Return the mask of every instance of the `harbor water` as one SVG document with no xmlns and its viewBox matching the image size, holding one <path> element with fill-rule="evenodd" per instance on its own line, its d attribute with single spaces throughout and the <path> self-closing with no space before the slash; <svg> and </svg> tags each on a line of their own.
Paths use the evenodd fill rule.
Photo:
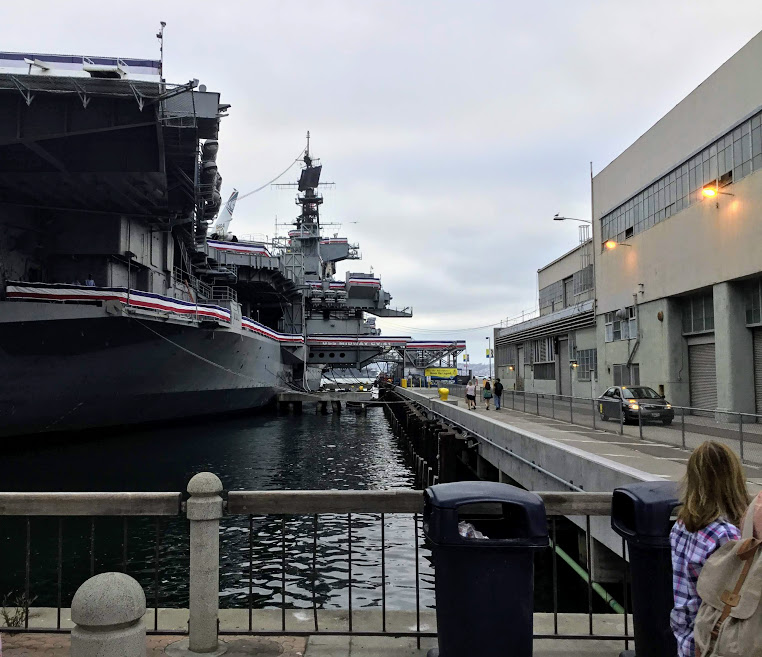
<svg viewBox="0 0 762 657">
<path fill-rule="evenodd" d="M 3 458 L 2 491 L 185 491 L 189 479 L 201 470 L 218 474 L 226 490 L 339 490 L 415 488 L 415 476 L 380 407 L 320 416 L 307 405 L 303 414 L 278 415 L 273 412 L 97 435 L 54 445 L 37 437 L 21 440 Z M 103 518 L 29 518 L 0 518 L 0 593 L 10 605 L 24 591 L 27 571 L 32 604 L 39 606 L 68 606 L 78 585 L 92 573 L 124 569 L 144 586 L 150 607 L 188 607 L 188 523 L 183 517 L 168 520 Z M 287 608 L 348 608 L 350 587 L 349 518 L 345 515 L 302 516 L 227 516 L 221 522 L 221 607 Z M 414 610 L 418 577 L 421 608 L 434 607 L 433 574 L 429 553 L 422 538 L 420 516 L 416 534 L 413 516 L 388 514 L 383 517 L 385 584 L 382 588 L 382 520 L 379 514 L 353 514 L 351 518 L 351 596 L 354 609 L 381 607 L 383 587 L 388 609 Z M 569 572 L 559 569 L 559 608 L 570 612 L 587 610 L 586 586 Z M 536 609 L 549 612 L 552 607 L 550 555 L 539 555 L 537 562 Z M 567 548 L 572 552 L 576 539 L 569 535 Z M 417 570 L 414 536 L 418 538 Z M 57 567 L 59 550 L 62 566 L 60 574 Z"/>
</svg>

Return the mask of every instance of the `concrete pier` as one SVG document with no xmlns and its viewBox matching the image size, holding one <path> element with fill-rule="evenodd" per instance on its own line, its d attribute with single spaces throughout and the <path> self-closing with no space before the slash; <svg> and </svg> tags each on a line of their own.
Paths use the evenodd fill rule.
<svg viewBox="0 0 762 657">
<path fill-rule="evenodd" d="M 239 634 L 248 628 L 248 610 L 220 610 L 220 631 L 225 633 L 229 657 L 241 657 L 255 655 L 280 655 L 284 657 L 423 657 L 436 643 L 434 638 L 422 638 L 420 650 L 414 638 L 317 636 L 296 637 L 280 636 L 246 636 Z M 63 634 L 12 634 L 2 633 L 3 657 L 70 657 L 70 636 Z M 534 643 L 534 657 L 591 657 L 616 655 L 623 649 L 624 641 L 600 640 L 585 641 L 560 639 L 546 640 L 536 639 Z M 169 631 L 186 631 L 188 622 L 188 609 L 163 609 L 159 610 L 160 628 Z M 558 614 L 559 632 L 572 635 L 584 635 L 588 630 L 588 619 L 586 614 Z M 281 629 L 281 614 L 279 610 L 254 610 L 254 630 L 272 633 Z M 624 634 L 624 617 L 612 614 L 594 615 L 595 633 L 609 635 Z M 319 610 L 319 622 L 322 632 L 346 629 L 347 610 Z M 377 610 L 354 610 L 353 615 L 354 627 L 359 631 L 376 631 L 381 625 L 381 612 Z M 387 615 L 388 628 L 406 631 L 417 625 L 416 612 L 388 610 Z M 147 641 L 147 657 L 162 657 L 169 645 L 177 641 L 177 636 L 148 636 Z M 311 614 L 306 615 L 300 610 L 288 610 L 286 618 L 287 630 L 309 630 L 313 627 Z M 55 624 L 56 610 L 52 608 L 32 608 L 29 623 L 41 627 Z M 553 614 L 535 613 L 534 626 L 536 634 L 551 634 L 553 630 Z M 435 613 L 422 610 L 420 620 L 423 631 L 436 631 Z M 63 609 L 62 627 L 71 627 L 69 609 Z M 153 629 L 153 609 L 144 616 L 145 627 Z"/>
<path fill-rule="evenodd" d="M 375 401 L 371 399 L 371 391 L 333 391 L 329 390 L 313 393 L 296 391 L 279 393 L 277 399 L 278 408 L 280 413 L 287 413 L 291 407 L 294 414 L 300 414 L 304 404 L 315 404 L 316 412 L 322 414 L 327 414 L 329 403 L 333 413 L 339 415 L 342 411 L 342 404 L 357 404 L 364 408 Z"/>
</svg>

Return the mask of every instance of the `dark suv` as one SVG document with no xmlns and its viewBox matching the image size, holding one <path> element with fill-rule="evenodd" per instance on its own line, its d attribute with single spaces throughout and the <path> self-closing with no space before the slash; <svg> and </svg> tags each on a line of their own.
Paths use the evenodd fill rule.
<svg viewBox="0 0 762 657">
<path fill-rule="evenodd" d="M 671 424 L 674 418 L 674 411 L 671 405 L 664 398 L 651 388 L 646 386 L 615 386 L 608 389 L 597 401 L 599 414 L 603 420 L 620 418 L 620 408 L 623 413 L 624 423 L 632 422 L 637 424 L 640 416 L 643 422 L 650 421 L 662 422 L 665 426 Z"/>
</svg>

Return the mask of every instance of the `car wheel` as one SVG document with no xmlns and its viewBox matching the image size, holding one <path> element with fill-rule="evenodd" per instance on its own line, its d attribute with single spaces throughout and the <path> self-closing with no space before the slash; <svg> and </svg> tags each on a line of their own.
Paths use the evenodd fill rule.
<svg viewBox="0 0 762 657">
<path fill-rule="evenodd" d="M 663 425 L 667 426 L 671 425 L 673 420 L 672 418 L 667 418 L 669 419 L 663 419 L 662 421 Z"/>
</svg>

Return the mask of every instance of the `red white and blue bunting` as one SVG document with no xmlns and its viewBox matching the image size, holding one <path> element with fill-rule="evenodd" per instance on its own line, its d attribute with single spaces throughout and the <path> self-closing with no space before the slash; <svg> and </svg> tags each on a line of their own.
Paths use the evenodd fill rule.
<svg viewBox="0 0 762 657">
<path fill-rule="evenodd" d="M 222 241 L 207 239 L 208 246 L 219 251 L 227 252 L 245 255 L 259 255 L 271 257 L 271 255 L 264 244 L 260 244 Z"/>
<path fill-rule="evenodd" d="M 142 291 L 131 290 L 121 287 L 103 287 L 56 284 L 9 282 L 6 287 L 7 299 L 17 299 L 55 301 L 116 301 L 128 306 L 172 313 L 184 316 L 218 320 L 227 323 L 231 323 L 231 315 L 228 309 L 211 304 L 197 304 Z"/>
<path fill-rule="evenodd" d="M 352 285 L 381 288 L 381 283 L 380 279 L 374 278 L 348 278 L 348 284 Z"/>
<path fill-rule="evenodd" d="M 288 344 L 295 344 L 299 345 L 304 344 L 304 336 L 296 334 L 283 334 L 276 331 L 249 318 L 244 316 L 242 319 L 242 328 L 261 336 L 266 337 L 281 343 Z"/>
</svg>

